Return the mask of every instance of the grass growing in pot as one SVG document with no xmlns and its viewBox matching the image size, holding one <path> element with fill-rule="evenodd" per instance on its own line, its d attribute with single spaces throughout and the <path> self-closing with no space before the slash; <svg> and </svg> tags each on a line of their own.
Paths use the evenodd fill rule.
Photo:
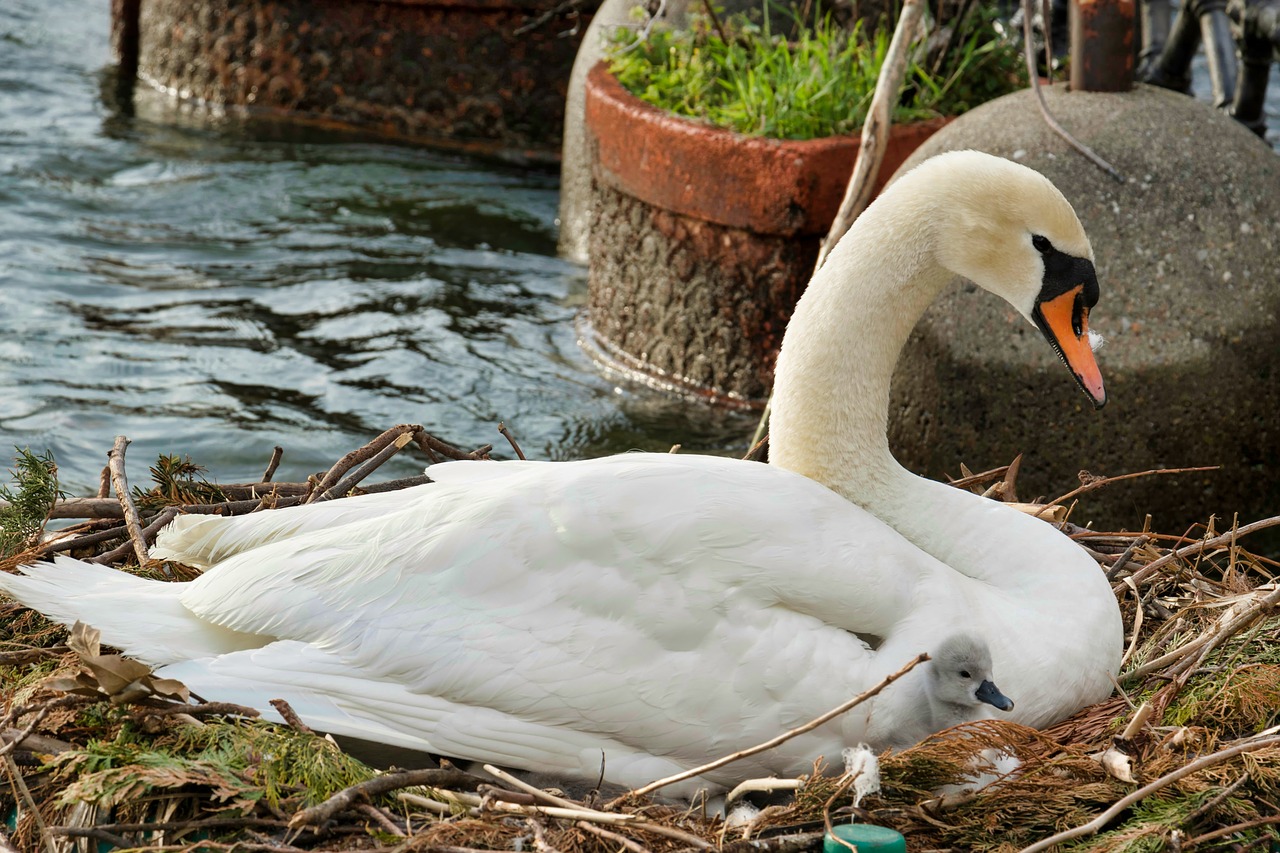
<svg viewBox="0 0 1280 853">
<path fill-rule="evenodd" d="M 855 132 L 862 126 L 889 43 L 889 26 L 870 33 L 860 20 L 847 29 L 826 16 L 817 16 L 811 26 L 796 26 L 794 38 L 772 30 L 765 15 L 762 23 L 742 15 L 722 20 L 704 18 L 683 32 L 655 26 L 644 32 L 622 27 L 613 35 L 609 70 L 628 91 L 658 108 L 745 134 L 784 139 L 807 139 Z M 1004 37 L 996 14 L 974 3 L 954 21 L 954 33 L 934 26 L 938 48 L 930 50 L 923 41 L 915 45 L 903 97 L 893 117 L 899 123 L 963 113 L 974 106 L 1025 86 L 1026 78 L 1019 47 Z"/>
</svg>

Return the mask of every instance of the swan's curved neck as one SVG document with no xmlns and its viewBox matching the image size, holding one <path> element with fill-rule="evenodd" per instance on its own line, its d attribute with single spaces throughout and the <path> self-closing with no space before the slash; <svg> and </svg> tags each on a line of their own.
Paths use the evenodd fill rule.
<svg viewBox="0 0 1280 853">
<path fill-rule="evenodd" d="M 915 480 L 890 454 L 886 433 L 891 378 L 899 355 L 914 325 L 952 275 L 935 260 L 929 214 L 904 195 L 886 196 L 863 213 L 854 230 L 841 241 L 806 290 L 790 322 L 776 367 L 769 452 L 772 463 L 813 478 L 875 513 L 881 497 L 891 498 L 908 478 Z"/>
</svg>

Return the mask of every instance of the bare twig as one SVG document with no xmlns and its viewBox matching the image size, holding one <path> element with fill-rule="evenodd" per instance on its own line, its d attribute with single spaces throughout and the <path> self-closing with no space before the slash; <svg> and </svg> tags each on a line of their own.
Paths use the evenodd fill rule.
<svg viewBox="0 0 1280 853">
<path fill-rule="evenodd" d="M 534 786 L 491 764 L 483 764 L 483 770 L 515 788 L 528 794 L 537 799 L 549 804 L 569 808 L 581 808 L 580 804 L 552 794 Z"/>
<path fill-rule="evenodd" d="M 493 447 L 489 443 L 469 452 L 462 450 L 431 435 L 424 430 L 420 430 L 415 436 L 415 440 L 423 451 L 432 459 L 436 459 L 437 455 L 450 459 L 457 460 L 488 459 Z"/>
<path fill-rule="evenodd" d="M 49 853 L 57 853 L 49 829 L 37 804 L 31 794 L 26 782 L 11 755 L 6 752 L 3 757 L 15 795 L 24 808 L 32 814 L 36 822 L 42 842 Z"/>
<path fill-rule="evenodd" d="M 10 754 L 28 738 L 39 724 L 53 710 L 84 701 L 79 697 L 72 695 L 66 695 L 38 706 L 27 706 L 11 708 L 6 717 L 6 725 L 10 719 L 16 720 L 27 713 L 34 711 L 33 717 L 24 728 L 16 731 L 6 730 L 3 737 L 3 742 L 0 746 L 0 756 L 6 756 Z"/>
<path fill-rule="evenodd" d="M 1071 146 L 1118 182 L 1124 183 L 1125 179 L 1117 169 L 1101 157 L 1088 146 L 1078 140 L 1062 126 L 1050 112 L 1041 87 L 1034 55 L 1031 0 L 1023 0 L 1023 21 L 1025 58 L 1030 82 L 1043 118 L 1048 126 Z"/>
<path fill-rule="evenodd" d="M 1052 504 L 1060 504 L 1079 495 L 1102 487 L 1115 482 L 1155 475 L 1166 475 L 1218 470 L 1221 466 L 1196 467 L 1165 469 L 1156 469 L 1125 474 L 1112 477 L 1103 477 L 1093 478 L 1076 488 L 1048 503 Z"/>
<path fill-rule="evenodd" d="M 286 724 L 296 731 L 306 734 L 315 734 L 315 731 L 303 722 L 291 705 L 284 699 L 278 698 L 269 700 L 269 702 L 280 715 Z"/>
<path fill-rule="evenodd" d="M 316 805 L 299 811 L 288 821 L 291 828 L 321 825 L 343 810 L 368 798 L 402 788 L 422 786 L 457 788 L 473 790 L 485 783 L 484 779 L 457 770 L 424 769 L 388 773 L 347 788 Z"/>
<path fill-rule="evenodd" d="M 756 440 L 748 451 L 742 458 L 744 461 L 753 459 L 761 449 L 768 441 L 768 435 L 766 434 Z"/>
<path fill-rule="evenodd" d="M 586 0 L 566 0 L 512 31 L 512 36 L 520 36 L 537 29 L 557 17 L 564 14 L 576 14 L 586 4 Z"/>
<path fill-rule="evenodd" d="M 956 488 L 967 489 L 973 486 L 979 486 L 1008 475 L 1011 464 L 975 474 L 963 474 L 967 469 L 962 466 L 962 477 L 953 480 L 948 476 L 948 484 Z"/>
<path fill-rule="evenodd" d="M 730 40 L 726 33 L 716 12 L 711 0 L 703 0 L 703 5 L 704 9 L 710 18 L 717 33 L 725 45 L 731 44 Z"/>
<path fill-rule="evenodd" d="M 580 829 L 618 845 L 631 853 L 651 853 L 648 849 L 637 842 L 622 835 L 599 827 L 587 821 L 580 820 L 576 824 Z"/>
<path fill-rule="evenodd" d="M 832 828 L 830 811 L 837 798 L 843 794 L 852 786 L 858 774 L 845 776 L 832 794 L 824 803 L 822 813 L 824 829 L 839 845 L 852 853 L 858 853 L 857 848 L 851 843 L 832 833 Z"/>
<path fill-rule="evenodd" d="M 1130 559 L 1139 548 L 1145 546 L 1149 540 L 1147 536 L 1143 535 L 1138 535 L 1115 560 L 1110 568 L 1106 571 L 1107 580 L 1111 581 L 1118 572 L 1128 565 Z"/>
<path fill-rule="evenodd" d="M 178 513 L 178 508 L 170 506 L 164 510 L 152 519 L 145 528 L 141 529 L 139 536 L 142 542 L 144 550 L 151 545 L 161 529 L 168 525 Z M 136 549 L 137 540 L 131 536 L 130 540 L 118 547 L 95 558 L 91 562 L 109 565 L 126 556 L 131 547 Z"/>
<path fill-rule="evenodd" d="M 276 471 L 283 455 L 283 448 L 277 445 L 273 447 L 272 454 L 267 467 L 261 479 L 264 482 L 270 482 Z"/>
<path fill-rule="evenodd" d="M 1257 818 L 1229 826 L 1220 828 L 1185 841 L 1184 846 L 1193 847 L 1215 839 L 1226 837 L 1250 829 L 1262 826 L 1280 823 L 1280 815 L 1271 815 Z M 1264 838 L 1263 842 L 1274 841 L 1274 838 Z"/>
<path fill-rule="evenodd" d="M 1280 745 L 1280 734 L 1268 737 L 1252 739 L 1201 757 L 1162 776 L 1122 798 L 1090 822 L 1056 834 L 1024 848 L 1019 853 L 1037 853 L 1069 840 L 1096 833 L 1122 812 L 1151 794 L 1195 772 L 1220 763 L 1241 754 L 1272 746 Z"/>
<path fill-rule="evenodd" d="M 381 451 L 401 436 L 407 434 L 411 435 L 423 432 L 422 426 L 414 424 L 401 424 L 386 430 L 365 445 L 344 455 L 324 474 L 307 503 L 315 502 L 330 491 L 344 474 L 362 463 L 375 457 Z"/>
<path fill-rule="evenodd" d="M 1201 553 L 1207 550 L 1234 542 L 1237 538 L 1259 530 L 1280 525 L 1280 516 L 1274 516 L 1236 528 L 1226 533 L 1173 551 L 1151 562 L 1132 575 L 1134 583 L 1140 583 L 1170 562 Z M 1113 590 L 1119 590 L 1118 585 L 1113 585 Z"/>
<path fill-rule="evenodd" d="M 899 18 L 886 54 L 862 131 L 854 166 L 840 207 L 820 247 L 815 269 L 820 269 L 829 254 L 869 203 L 886 149 L 892 121 L 893 106 L 897 101 L 905 74 L 910 43 L 919 23 L 924 7 L 924 0 L 904 0 Z M 752 453 L 765 439 L 771 414 L 772 393 L 766 402 L 751 441 Z"/>
<path fill-rule="evenodd" d="M 498 429 L 499 433 L 507 440 L 520 460 L 525 460 L 526 457 L 510 431 L 506 426 L 504 422 L 499 422 Z"/>
<path fill-rule="evenodd" d="M 399 436 L 381 449 L 370 459 L 323 494 L 312 499 L 317 502 L 343 496 L 347 494 L 366 477 L 379 467 L 388 459 L 413 441 L 413 436 L 409 432 Z"/>
<path fill-rule="evenodd" d="M 116 437 L 113 448 L 108 454 L 108 465 L 114 490 L 120 504 L 132 544 L 140 566 L 146 566 L 149 560 L 147 548 L 137 510 L 129 491 L 125 470 L 125 450 L 131 441 L 124 435 Z"/>
<path fill-rule="evenodd" d="M 1214 626 L 1200 635 L 1175 649 L 1128 672 L 1122 674 L 1121 679 L 1127 681 L 1157 671 L 1174 662 L 1190 660 L 1188 656 L 1197 651 L 1195 661 L 1203 660 L 1210 651 L 1234 635 L 1241 629 L 1280 602 L 1280 587 L 1268 595 L 1257 600 L 1254 605 L 1236 614 L 1225 622 Z M 1178 667 L 1180 671 L 1187 672 L 1195 662 Z"/>
<path fill-rule="evenodd" d="M 609 808 L 628 798 L 644 795 L 677 782 L 699 776 L 739 760 L 771 749 L 793 738 L 812 730 L 841 715 L 876 695 L 920 664 L 931 659 L 928 653 L 921 653 L 897 671 L 881 680 L 878 684 L 837 707 L 806 723 L 756 746 L 742 750 L 703 765 L 648 784 L 614 799 L 605 808 Z"/>
<path fill-rule="evenodd" d="M 144 704 L 146 713 L 159 716 L 184 715 L 196 717 L 201 716 L 238 716 L 253 718 L 260 716 L 260 712 L 250 707 L 227 702 L 205 702 L 193 704 L 188 704 L 180 702 L 173 702 L 164 704 Z"/>
<path fill-rule="evenodd" d="M 108 845 L 109 849 L 127 849 L 136 846 L 122 837 L 114 834 L 99 826 L 85 827 L 55 826 L 48 829 L 51 833 L 69 837 L 90 839 Z"/>
<path fill-rule="evenodd" d="M 394 836 L 405 837 L 405 831 L 397 825 L 385 811 L 367 803 L 360 803 L 355 806 L 356 811 L 371 819 L 382 829 Z"/>
<path fill-rule="evenodd" d="M 127 530 L 123 524 L 119 524 L 104 530 L 77 536 L 70 536 L 45 543 L 42 547 L 44 553 L 54 553 L 66 551 L 71 551 L 119 538 L 127 535 Z"/>
<path fill-rule="evenodd" d="M 924 8 L 923 0 L 905 0 L 879 75 L 862 133 L 853 171 L 838 213 L 820 249 L 816 267 L 820 269 L 827 257 L 870 201 L 875 182 L 885 153 L 892 117 L 893 106 L 897 103 L 907 64 L 909 48 Z"/>
<path fill-rule="evenodd" d="M 406 489 L 432 482 L 428 476 L 424 475 L 415 476 L 372 484 L 363 487 L 363 491 L 367 493 L 378 493 Z"/>
<path fill-rule="evenodd" d="M 15 743 L 15 752 L 19 746 L 24 750 L 38 754 L 55 755 L 76 748 L 73 744 L 61 740 L 16 729 L 5 729 L 0 735 L 0 739 L 4 744 Z"/>
<path fill-rule="evenodd" d="M 57 519 L 70 518 L 123 518 L 124 514 L 119 501 L 108 497 L 97 497 L 91 498 L 82 497 L 57 500 L 54 505 L 48 517 Z M 8 501 L 0 500 L 0 510 L 11 506 Z"/>
</svg>

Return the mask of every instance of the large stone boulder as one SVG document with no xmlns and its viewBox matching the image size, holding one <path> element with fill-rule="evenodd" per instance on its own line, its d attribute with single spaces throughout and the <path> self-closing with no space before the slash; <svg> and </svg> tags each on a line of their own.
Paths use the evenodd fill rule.
<svg viewBox="0 0 1280 853">
<path fill-rule="evenodd" d="M 1103 297 L 1089 321 L 1109 342 L 1098 354 L 1110 399 L 1105 409 L 1095 412 L 1035 329 L 1003 303 L 959 281 L 925 314 L 895 374 L 890 439 L 905 465 L 932 476 L 958 475 L 961 461 L 974 470 L 1001 465 L 1024 452 L 1019 497 L 1054 496 L 1078 484 L 1077 471 L 1114 475 L 1158 468 L 1219 465 L 1214 472 L 1132 479 L 1084 495 L 1071 520 L 1100 528 L 1140 528 L 1147 513 L 1160 531 L 1176 532 L 1216 514 L 1221 528 L 1280 512 L 1280 156 L 1234 120 L 1191 98 L 1147 86 L 1122 94 L 1071 93 L 1056 85 L 1047 91 L 1049 105 L 1063 125 L 1116 166 L 1128 179 L 1118 184 L 1045 127 L 1030 91 L 1007 96 L 968 113 L 928 140 L 902 169 L 945 150 L 972 148 L 1017 160 L 1048 175 L 1073 204 L 1092 240 Z"/>
</svg>

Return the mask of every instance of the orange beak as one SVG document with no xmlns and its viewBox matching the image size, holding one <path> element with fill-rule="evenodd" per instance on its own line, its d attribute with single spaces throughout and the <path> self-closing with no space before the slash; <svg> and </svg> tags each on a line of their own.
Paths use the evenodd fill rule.
<svg viewBox="0 0 1280 853">
<path fill-rule="evenodd" d="M 1077 382 L 1093 402 L 1096 408 L 1100 408 L 1106 403 L 1106 394 L 1102 378 L 1089 341 L 1087 320 L 1088 310 L 1083 301 L 1083 284 L 1036 305 L 1034 316 L 1043 333 L 1073 374 Z"/>
</svg>

